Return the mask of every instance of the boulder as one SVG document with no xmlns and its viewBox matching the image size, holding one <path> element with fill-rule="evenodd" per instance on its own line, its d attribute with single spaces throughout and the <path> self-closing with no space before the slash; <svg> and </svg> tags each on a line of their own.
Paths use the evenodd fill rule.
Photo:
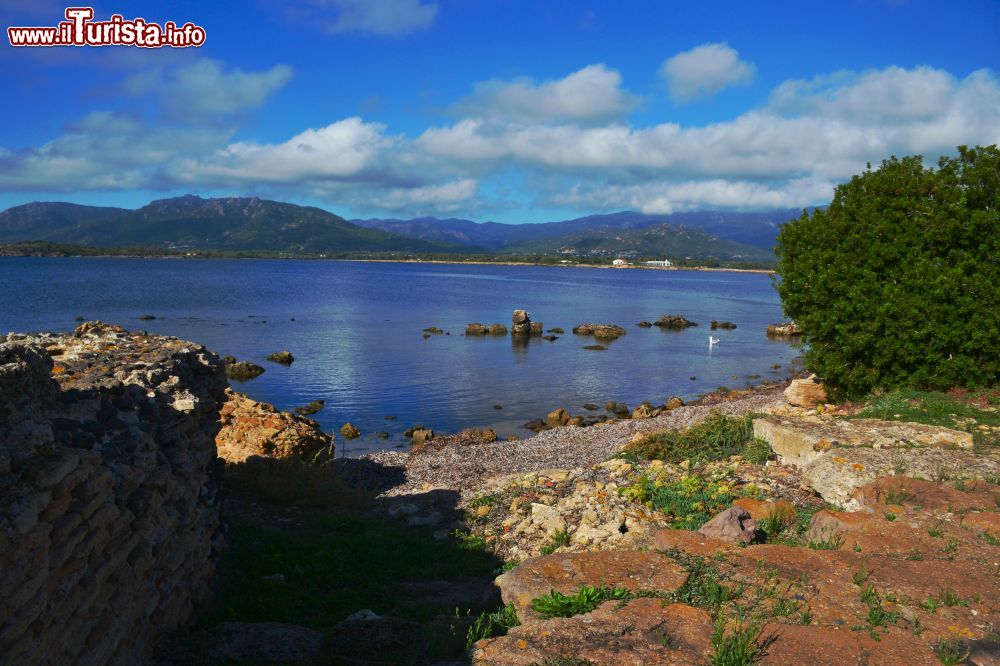
<svg viewBox="0 0 1000 666">
<path fill-rule="evenodd" d="M 423 329 L 424 333 L 435 335 L 439 335 L 443 334 L 443 330 L 436 326 L 433 326 Z"/>
<path fill-rule="evenodd" d="M 566 425 L 570 417 L 570 416 L 566 410 L 562 408 L 557 408 L 551 412 L 546 416 L 545 423 L 549 428 L 553 428 Z"/>
<path fill-rule="evenodd" d="M 678 315 L 670 315 L 664 314 L 654 324 L 654 325 L 663 329 L 680 330 L 693 326 L 697 326 L 698 324 L 689 320 L 682 316 Z"/>
<path fill-rule="evenodd" d="M 672 396 L 666 401 L 665 406 L 667 410 L 673 410 L 678 408 L 684 406 L 684 401 L 680 397 L 676 396 Z"/>
<path fill-rule="evenodd" d="M 644 402 L 632 411 L 631 416 L 632 419 L 644 419 L 653 417 L 658 415 L 659 411 L 653 407 L 649 402 Z"/>
<path fill-rule="evenodd" d="M 323 450 L 332 450 L 332 437 L 321 430 L 318 423 L 308 418 L 279 411 L 273 405 L 252 400 L 248 396 L 226 389 L 226 400 L 219 412 L 220 428 L 215 438 L 218 455 L 230 463 L 242 462 L 253 456 L 265 458 L 301 458 L 310 459 Z"/>
<path fill-rule="evenodd" d="M 803 470 L 803 483 L 821 495 L 826 501 L 841 507 L 854 510 L 862 503 L 853 495 L 857 489 L 882 477 L 897 475 L 903 469 L 907 476 L 928 480 L 950 478 L 974 479 L 993 478 L 1000 474 L 1000 460 L 997 456 L 983 455 L 963 450 L 953 450 L 946 448 L 918 448 L 880 449 L 857 447 L 846 449 L 836 449 L 819 457 Z"/>
<path fill-rule="evenodd" d="M 753 543 L 757 537 L 755 521 L 748 511 L 738 506 L 734 506 L 718 514 L 697 531 L 703 535 L 731 543 Z"/>
<path fill-rule="evenodd" d="M 533 664 L 613 664 L 625 666 L 642 666 L 648 664 L 694 665 L 708 663 L 712 652 L 712 622 L 706 611 L 681 604 L 666 604 L 663 599 L 639 598 L 624 602 L 606 602 L 593 612 L 583 615 L 525 624 L 514 628 L 505 636 L 478 641 L 473 647 L 472 664 L 496 666 L 529 666 Z"/>
<path fill-rule="evenodd" d="M 507 333 L 507 328 L 505 324 L 496 323 L 492 324 L 488 327 L 488 334 L 495 336 L 505 336 Z"/>
<path fill-rule="evenodd" d="M 737 325 L 733 322 L 712 320 L 710 323 L 711 330 L 729 330 L 736 329 Z"/>
<path fill-rule="evenodd" d="M 358 428 L 348 422 L 343 425 L 340 430 L 341 434 L 348 440 L 359 438 L 361 434 Z"/>
<path fill-rule="evenodd" d="M 257 377 L 266 371 L 263 367 L 247 361 L 238 361 L 232 357 L 226 357 L 225 372 L 229 379 L 237 381 L 247 381 Z"/>
<path fill-rule="evenodd" d="M 787 322 L 785 323 L 773 324 L 768 326 L 766 330 L 766 335 L 774 337 L 790 337 L 801 336 L 803 332 L 802 328 L 793 322 Z"/>
<path fill-rule="evenodd" d="M 435 432 L 431 429 L 427 429 L 420 427 L 413 430 L 411 434 L 412 441 L 410 442 L 415 446 L 420 445 L 435 437 Z"/>
<path fill-rule="evenodd" d="M 285 350 L 279 352 L 273 353 L 267 356 L 267 360 L 276 363 L 286 365 L 291 365 L 295 359 L 289 351 Z"/>
<path fill-rule="evenodd" d="M 466 325 L 465 335 L 470 336 L 479 336 L 486 335 L 488 330 L 486 326 L 481 323 L 470 323 Z"/>
<path fill-rule="evenodd" d="M 821 381 L 820 382 L 814 373 L 810 378 L 793 380 L 784 392 L 785 397 L 788 403 L 794 406 L 811 408 L 825 403 L 827 399 L 825 389 Z"/>
<path fill-rule="evenodd" d="M 549 333 L 561 335 L 565 333 L 564 329 L 560 327 L 554 327 L 548 330 Z"/>
<path fill-rule="evenodd" d="M 599 340 L 607 341 L 611 341 L 626 334 L 626 330 L 619 326 L 612 324 L 580 324 L 572 329 L 573 334 L 584 336 L 592 336 Z"/>
<path fill-rule="evenodd" d="M 639 327 L 646 328 L 650 328 L 653 326 L 652 322 L 646 321 L 641 321 L 636 325 Z"/>
</svg>

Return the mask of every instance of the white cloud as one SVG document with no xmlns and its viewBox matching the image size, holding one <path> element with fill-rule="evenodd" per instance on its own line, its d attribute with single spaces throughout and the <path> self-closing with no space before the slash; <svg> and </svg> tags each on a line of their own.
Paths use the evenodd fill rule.
<svg viewBox="0 0 1000 666">
<path fill-rule="evenodd" d="M 465 178 L 437 185 L 409 188 L 395 188 L 382 195 L 377 195 L 377 199 L 374 203 L 383 210 L 421 210 L 452 211 L 468 209 L 476 194 L 478 182 L 474 179 Z"/>
<path fill-rule="evenodd" d="M 707 43 L 676 55 L 665 61 L 661 68 L 661 75 L 667 80 L 671 96 L 678 101 L 688 101 L 703 97 L 711 97 L 726 88 L 737 85 L 746 85 L 752 82 L 756 69 L 752 63 L 740 60 L 738 52 L 724 43 Z"/>
<path fill-rule="evenodd" d="M 67 128 L 63 135 L 37 148 L 14 151 L 0 149 L 0 189 L 69 192 L 87 190 L 110 190 L 155 187 L 167 181 L 163 170 L 181 155 L 196 155 L 206 153 L 230 138 L 228 130 L 160 127 L 151 127 L 133 117 L 107 112 L 93 112 Z"/>
<path fill-rule="evenodd" d="M 594 64 L 574 72 L 563 78 L 538 83 L 528 77 L 511 81 L 491 80 L 475 84 L 473 93 L 456 104 L 455 109 L 461 115 L 477 117 L 527 121 L 563 121 L 593 123 L 607 121 L 619 117 L 636 106 L 636 98 L 622 89 L 622 77 L 618 71 L 609 69 L 603 64 Z"/>
<path fill-rule="evenodd" d="M 806 206 L 828 202 L 835 184 L 890 155 L 923 154 L 930 163 L 960 144 L 1000 144 L 1000 83 L 993 72 L 983 69 L 960 79 L 936 68 L 888 68 L 864 73 L 841 72 L 807 81 L 788 81 L 774 89 L 767 104 L 726 121 L 694 127 L 670 122 L 635 128 L 618 118 L 600 124 L 566 116 L 567 102 L 556 105 L 546 96 L 540 112 L 532 95 L 584 72 L 615 73 L 595 65 L 559 81 L 527 84 L 511 97 L 505 83 L 492 92 L 511 106 L 500 116 L 477 115 L 427 129 L 415 137 L 393 134 L 387 126 L 355 117 L 304 130 L 274 142 L 245 139 L 233 142 L 231 128 L 151 126 L 135 117 L 104 112 L 92 113 L 43 146 L 29 149 L 0 148 L 0 189 L 26 191 L 199 188 L 272 193 L 282 198 L 316 197 L 335 207 L 349 205 L 359 212 L 391 211 L 400 215 L 484 210 L 533 196 L 537 202 L 587 210 L 634 208 L 652 213 L 718 207 L 744 209 Z M 514 187 L 517 197 L 500 201 L 496 192 Z M 608 90 L 622 90 L 616 81 Z"/>
<path fill-rule="evenodd" d="M 402 34 L 429 27 L 435 19 L 438 9 L 437 3 L 420 0 L 308 0 L 299 4 L 289 5 L 285 10 L 287 15 L 294 20 L 317 25 L 329 33 L 364 32 L 385 36 Z"/>
<path fill-rule="evenodd" d="M 155 95 L 172 115 L 184 117 L 225 114 L 257 108 L 263 105 L 267 98 L 290 81 L 293 74 L 292 69 L 285 65 L 278 65 L 261 72 L 246 72 L 237 68 L 227 70 L 217 60 L 199 59 L 194 62 L 171 68 L 161 68 L 133 75 L 124 81 L 123 92 L 132 95 Z"/>
<path fill-rule="evenodd" d="M 616 209 L 627 208 L 650 214 L 664 214 L 709 208 L 738 209 L 766 209 L 789 208 L 807 205 L 811 202 L 828 201 L 832 196 L 835 183 L 815 178 L 802 178 L 776 184 L 769 184 L 750 181 L 715 179 L 696 181 L 689 180 L 676 182 L 660 181 L 631 185 L 576 186 L 567 193 L 558 193 L 550 199 L 553 204 L 585 209 Z"/>
<path fill-rule="evenodd" d="M 204 160 L 184 160 L 176 171 L 179 178 L 195 182 L 203 181 L 229 183 L 244 181 L 258 183 L 301 183 L 311 181 L 335 180 L 359 177 L 378 160 L 381 154 L 396 143 L 395 139 L 385 136 L 385 126 L 377 123 L 367 123 L 355 116 L 331 124 L 319 129 L 308 129 L 280 144 L 263 144 L 252 142 L 239 142 L 228 145 Z"/>
</svg>

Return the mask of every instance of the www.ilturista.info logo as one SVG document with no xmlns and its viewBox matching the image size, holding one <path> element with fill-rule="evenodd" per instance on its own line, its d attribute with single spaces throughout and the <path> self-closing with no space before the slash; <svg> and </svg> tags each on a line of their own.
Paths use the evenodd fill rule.
<svg viewBox="0 0 1000 666">
<path fill-rule="evenodd" d="M 94 11 L 92 7 L 70 7 L 65 10 L 66 21 L 60 21 L 56 27 L 7 27 L 10 45 L 16 47 L 95 46 L 135 46 L 145 48 L 173 47 L 177 48 L 198 47 L 204 44 L 206 37 L 205 29 L 190 22 L 178 27 L 174 21 L 168 21 L 162 26 L 155 23 L 148 23 L 143 17 L 126 20 L 119 14 L 112 15 L 108 21 L 93 21 Z"/>
</svg>

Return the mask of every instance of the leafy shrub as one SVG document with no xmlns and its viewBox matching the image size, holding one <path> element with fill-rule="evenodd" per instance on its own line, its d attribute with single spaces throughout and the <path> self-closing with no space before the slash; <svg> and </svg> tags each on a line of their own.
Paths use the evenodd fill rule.
<svg viewBox="0 0 1000 666">
<path fill-rule="evenodd" d="M 937 169 L 924 168 L 921 156 L 892 158 L 837 187 L 831 205 L 783 225 L 778 237 L 779 277 L 776 285 L 786 314 L 803 327 L 809 347 L 805 355 L 808 368 L 822 377 L 835 397 L 863 395 L 876 388 L 911 387 L 934 389 L 995 384 L 1000 376 L 1000 267 L 1000 150 L 995 146 L 970 148 L 960 147 L 958 158 L 941 157 Z"/>
<path fill-rule="evenodd" d="M 646 476 L 639 477 L 634 484 L 622 489 L 619 493 L 632 501 L 646 504 L 673 517 L 671 526 L 677 529 L 697 530 L 715 515 L 729 507 L 741 495 L 724 481 L 713 481 L 697 475 L 688 475 L 677 479 L 662 481 L 655 481 Z"/>
<path fill-rule="evenodd" d="M 576 615 L 588 613 L 594 610 L 604 602 L 612 599 L 623 600 L 631 598 L 631 593 L 627 590 L 616 588 L 580 586 L 575 594 L 566 595 L 552 589 L 549 594 L 538 597 L 532 600 L 531 605 L 532 609 L 546 617 L 570 617 Z"/>
<path fill-rule="evenodd" d="M 674 464 L 689 460 L 693 463 L 721 460 L 734 455 L 741 455 L 750 462 L 763 463 L 770 454 L 769 444 L 753 437 L 753 421 L 759 414 L 748 414 L 740 416 L 727 416 L 716 411 L 703 421 L 684 430 L 674 430 L 656 434 L 628 444 L 623 451 L 627 457 L 649 460 L 657 459 Z"/>
</svg>

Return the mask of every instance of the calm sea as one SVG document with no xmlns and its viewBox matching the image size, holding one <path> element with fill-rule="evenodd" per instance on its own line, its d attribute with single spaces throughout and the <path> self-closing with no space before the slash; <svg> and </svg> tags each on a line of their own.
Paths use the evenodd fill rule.
<svg viewBox="0 0 1000 666">
<path fill-rule="evenodd" d="M 338 436 L 338 453 L 353 455 L 376 449 L 406 447 L 402 431 L 417 423 L 445 432 L 488 425 L 502 433 L 528 434 L 521 425 L 559 406 L 580 414 L 585 403 L 661 401 L 675 394 L 688 400 L 723 385 L 733 388 L 784 376 L 798 348 L 765 337 L 765 325 L 781 320 L 780 305 L 768 275 L 742 273 L 592 269 L 582 268 L 260 260 L 210 260 L 90 258 L 0 258 L 0 331 L 71 331 L 78 315 L 196 341 L 215 351 L 264 365 L 265 374 L 236 388 L 285 410 L 322 398 L 327 407 L 313 417 L 330 431 L 350 420 L 366 435 L 347 444 Z M 466 322 L 506 323 L 516 308 L 528 309 L 533 320 L 568 331 L 555 342 L 532 338 L 527 345 L 512 344 L 511 337 L 463 337 Z M 570 328 L 584 322 L 620 324 L 629 332 L 600 352 L 582 349 L 595 340 L 571 335 Z M 681 314 L 703 325 L 678 332 L 635 326 L 665 313 Z M 737 330 L 710 332 L 722 341 L 710 349 L 708 323 L 713 319 L 734 321 Z M 297 359 L 289 368 L 265 361 L 265 355 L 287 348 Z M 432 325 L 451 333 L 424 338 L 421 330 Z M 374 436 L 379 430 L 391 433 L 387 441 Z M 154 321 L 138 320 L 148 313 Z"/>
</svg>

